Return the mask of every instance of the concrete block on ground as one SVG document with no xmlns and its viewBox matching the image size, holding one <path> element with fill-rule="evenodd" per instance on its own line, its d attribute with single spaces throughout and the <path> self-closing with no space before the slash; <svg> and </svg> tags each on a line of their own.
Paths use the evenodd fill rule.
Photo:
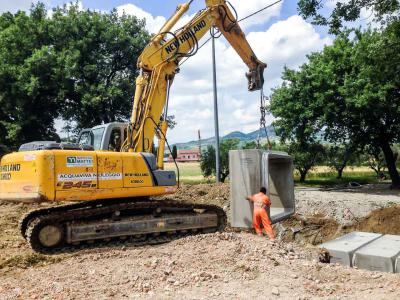
<svg viewBox="0 0 400 300">
<path fill-rule="evenodd" d="M 319 245 L 320 248 L 324 248 L 328 250 L 331 258 L 331 263 L 339 263 L 345 265 L 352 266 L 354 252 L 364 246 L 372 242 L 382 236 L 382 234 L 371 233 L 365 232 L 352 232 L 334 240 Z"/>
<path fill-rule="evenodd" d="M 355 252 L 353 259 L 353 265 L 359 268 L 373 271 L 377 271 L 388 272 L 394 273 L 396 266 L 396 259 L 400 254 L 400 236 L 396 235 L 384 235 L 362 247 Z"/>
<path fill-rule="evenodd" d="M 252 228 L 252 214 L 253 208 L 252 204 L 245 200 L 245 197 L 259 192 L 261 186 L 267 187 L 267 192 L 271 200 L 272 204 L 269 212 L 272 224 L 287 218 L 294 213 L 295 209 L 293 172 L 293 165 L 292 158 L 286 153 L 273 151 L 251 150 L 231 150 L 229 153 L 230 177 L 231 217 L 231 223 L 232 227 L 245 228 Z"/>
<path fill-rule="evenodd" d="M 395 273 L 400 273 L 400 256 L 396 259 L 395 266 Z"/>
</svg>

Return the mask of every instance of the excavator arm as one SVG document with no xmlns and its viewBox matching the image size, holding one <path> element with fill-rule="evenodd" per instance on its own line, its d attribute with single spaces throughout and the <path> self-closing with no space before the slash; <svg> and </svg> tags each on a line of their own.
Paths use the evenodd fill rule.
<svg viewBox="0 0 400 300">
<path fill-rule="evenodd" d="M 248 79 L 248 88 L 250 92 L 261 89 L 263 85 L 263 74 L 266 64 L 257 59 L 229 6 L 225 0 L 206 0 L 206 8 L 200 11 L 185 25 L 174 32 L 170 32 L 180 19 L 188 10 L 192 1 L 179 5 L 176 11 L 155 36 L 151 40 L 138 59 L 138 66 L 141 72 L 136 81 L 136 87 L 131 118 L 128 128 L 128 137 L 123 146 L 121 151 L 138 152 L 152 152 L 154 135 L 158 135 L 157 167 L 162 170 L 165 145 L 165 137 L 168 126 L 167 121 L 169 90 L 174 78 L 175 74 L 179 72 L 179 64 L 182 59 L 196 54 L 199 40 L 213 27 L 218 28 L 248 67 L 250 71 L 245 75 Z"/>
</svg>

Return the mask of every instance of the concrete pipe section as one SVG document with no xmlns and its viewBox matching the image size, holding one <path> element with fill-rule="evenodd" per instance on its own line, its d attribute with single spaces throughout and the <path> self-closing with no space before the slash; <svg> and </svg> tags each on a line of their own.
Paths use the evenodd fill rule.
<svg viewBox="0 0 400 300">
<path fill-rule="evenodd" d="M 253 208 L 251 203 L 245 200 L 245 197 L 259 192 L 262 186 L 267 188 L 267 193 L 270 198 L 272 203 L 268 212 L 272 223 L 278 222 L 288 218 L 295 213 L 295 208 L 293 170 L 293 162 L 291 156 L 284 152 L 255 150 L 231 150 L 229 154 L 230 177 L 231 217 L 231 226 L 239 228 L 252 228 L 252 214 Z"/>
</svg>

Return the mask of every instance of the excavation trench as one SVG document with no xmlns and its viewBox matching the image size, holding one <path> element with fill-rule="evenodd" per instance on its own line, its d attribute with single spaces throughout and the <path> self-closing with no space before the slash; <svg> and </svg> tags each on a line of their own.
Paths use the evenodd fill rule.
<svg viewBox="0 0 400 300">
<path fill-rule="evenodd" d="M 343 235 L 352 231 L 362 231 L 386 234 L 400 234 L 400 205 L 389 202 L 389 207 L 373 209 L 364 217 L 355 217 L 349 209 L 343 208 L 343 213 L 349 212 L 352 221 L 345 224 L 341 223 L 329 216 L 329 213 L 317 213 L 308 215 L 302 214 L 296 214 L 289 219 L 274 225 L 277 235 L 282 241 L 293 242 L 303 245 L 311 244 L 316 245 Z M 177 194 L 169 196 L 180 201 L 191 201 L 197 203 L 201 203 L 214 204 L 223 207 L 227 214 L 229 219 L 230 213 L 229 185 L 225 184 L 221 185 L 209 184 L 202 184 L 198 185 L 183 185 Z M 238 230 L 227 227 L 227 230 L 236 231 Z M 329 210 L 329 207 L 324 209 Z"/>
</svg>

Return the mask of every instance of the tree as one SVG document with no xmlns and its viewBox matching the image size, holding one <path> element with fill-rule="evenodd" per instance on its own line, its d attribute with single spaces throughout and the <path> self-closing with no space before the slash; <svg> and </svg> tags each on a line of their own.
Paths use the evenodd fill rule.
<svg viewBox="0 0 400 300">
<path fill-rule="evenodd" d="M 172 130 L 173 129 L 174 129 L 177 124 L 177 122 L 175 120 L 175 115 L 171 115 L 167 116 L 166 120 L 168 125 L 168 128 Z"/>
<path fill-rule="evenodd" d="M 387 23 L 399 16 L 400 6 L 400 0 L 354 0 L 350 1 L 346 0 L 342 0 L 336 1 L 335 7 L 328 13 L 325 11 L 330 8 L 326 5 L 328 1 L 312 0 L 298 0 L 298 9 L 301 15 L 305 18 L 312 18 L 314 24 L 321 25 L 328 25 L 331 33 L 338 33 L 343 26 L 343 22 L 354 21 L 360 18 L 362 11 L 370 11 L 370 18 L 372 15 L 375 22 Z"/>
<path fill-rule="evenodd" d="M 118 121 L 125 121 L 130 115 L 132 98 L 134 94 L 134 85 L 138 70 L 136 65 L 138 57 L 149 40 L 149 34 L 144 29 L 144 22 L 139 20 L 135 17 L 124 15 L 120 17 L 115 10 L 109 13 L 90 11 L 79 11 L 77 4 L 56 9 L 49 21 L 49 34 L 55 50 L 57 52 L 61 86 L 58 92 L 58 98 L 62 107 L 61 116 L 67 120 L 75 121 L 78 128 L 87 128 L 103 123 Z"/>
<path fill-rule="evenodd" d="M 240 140 L 238 139 L 225 139 L 221 142 L 220 147 L 220 153 L 221 157 L 220 158 L 220 162 L 221 182 L 225 182 L 226 179 L 229 175 L 229 150 L 234 150 L 238 149 L 238 144 L 239 146 Z"/>
<path fill-rule="evenodd" d="M 300 175 L 299 182 L 304 182 L 306 178 L 308 172 L 316 165 L 324 160 L 324 150 L 322 145 L 318 143 L 311 143 L 309 144 L 292 142 L 292 143 L 288 145 L 288 152 L 293 158 L 294 165 L 295 169 L 299 171 Z"/>
<path fill-rule="evenodd" d="M 364 151 L 363 155 L 360 157 L 362 164 L 367 166 L 374 170 L 377 176 L 379 178 L 385 169 L 386 165 L 384 156 L 380 148 L 377 147 L 367 146 Z"/>
<path fill-rule="evenodd" d="M 325 154 L 327 165 L 333 169 L 337 172 L 337 180 L 342 178 L 344 168 L 350 163 L 354 160 L 355 148 L 348 144 L 333 144 L 325 146 Z"/>
<path fill-rule="evenodd" d="M 248 141 L 243 145 L 242 149 L 257 149 L 258 147 L 257 143 L 254 141 Z M 281 150 L 283 151 L 281 145 L 275 142 L 276 141 L 272 141 L 270 142 L 271 146 L 271 150 L 281 151 Z M 265 143 L 260 145 L 260 149 L 263 150 L 269 150 L 269 146 L 268 143 Z"/>
<path fill-rule="evenodd" d="M 271 105 L 271 110 L 278 119 L 277 123 L 284 137 L 296 136 L 298 141 L 315 140 L 319 131 L 325 140 L 334 143 L 351 143 L 361 149 L 367 146 L 379 147 L 383 152 L 392 182 L 392 187 L 400 187 L 400 178 L 395 164 L 396 158 L 390 146 L 399 140 L 400 134 L 400 80 L 396 66 L 400 65 L 400 22 L 394 22 L 381 32 L 369 30 L 365 32 L 356 31 L 354 37 L 350 38 L 349 32 L 345 32 L 337 38 L 332 46 L 327 47 L 320 53 L 315 53 L 309 56 L 309 62 L 301 67 L 299 71 L 285 70 L 283 77 L 285 81 L 273 94 Z M 302 132 L 307 133 L 304 137 L 300 136 Z"/>
<path fill-rule="evenodd" d="M 131 99 L 134 93 L 134 82 L 138 72 L 136 64 L 137 58 L 149 39 L 149 35 L 144 29 L 144 22 L 126 15 L 119 17 L 116 11 L 105 13 L 90 11 L 79 11 L 77 5 L 67 6 L 55 9 L 50 18 L 44 5 L 39 3 L 31 8 L 30 15 L 20 11 L 15 14 L 7 13 L 0 15 L 0 142 L 14 150 L 22 143 L 34 140 L 56 140 L 54 119 L 61 117 L 66 120 L 74 121 L 78 128 L 89 127 L 107 122 L 127 120 L 131 110 Z"/>
<path fill-rule="evenodd" d="M 0 158 L 9 152 L 9 150 L 4 144 L 0 144 Z"/>
<path fill-rule="evenodd" d="M 323 108 L 314 93 L 318 83 L 309 69 L 307 65 L 303 65 L 298 72 L 285 67 L 282 78 L 284 81 L 281 86 L 273 90 L 269 109 L 277 119 L 274 123 L 277 134 L 281 139 L 282 144 L 288 144 L 287 151 L 293 158 L 295 167 L 300 173 L 300 182 L 304 182 L 307 174 L 318 162 L 322 161 L 324 153 L 322 145 L 319 142 L 319 135 L 322 128 L 322 124 L 319 119 L 321 112 Z"/>
<path fill-rule="evenodd" d="M 239 139 L 224 139 L 220 144 L 220 173 L 221 171 L 220 178 L 221 182 L 225 182 L 225 181 L 229 174 L 229 150 L 233 150 L 237 149 L 240 141 Z M 200 166 L 204 177 L 209 177 L 216 174 L 215 148 L 209 144 L 206 150 L 202 153 L 201 157 Z"/>
<path fill-rule="evenodd" d="M 215 155 L 215 149 L 212 145 L 208 145 L 206 149 L 202 153 L 200 161 L 200 166 L 202 173 L 204 177 L 209 177 L 216 174 L 215 166 L 216 164 Z"/>
<path fill-rule="evenodd" d="M 23 12 L 19 12 L 14 15 L 7 13 L 0 15 L 0 130 L 2 134 L 3 143 L 11 149 L 16 149 L 22 143 L 27 141 L 47 139 L 54 139 L 55 132 L 54 125 L 54 120 L 58 115 L 57 90 L 59 79 L 57 72 L 57 55 L 48 37 L 48 22 L 44 5 L 38 4 L 28 16 Z"/>
<path fill-rule="evenodd" d="M 177 158 L 177 146 L 175 145 L 173 145 L 172 152 L 172 156 L 174 160 Z"/>
</svg>

